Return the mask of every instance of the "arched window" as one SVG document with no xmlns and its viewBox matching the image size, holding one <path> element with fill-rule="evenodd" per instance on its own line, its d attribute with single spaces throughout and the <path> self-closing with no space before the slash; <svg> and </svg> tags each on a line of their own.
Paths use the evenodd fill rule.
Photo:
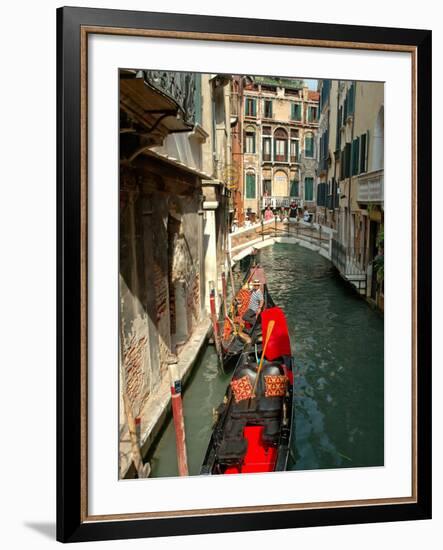
<svg viewBox="0 0 443 550">
<path fill-rule="evenodd" d="M 305 136 L 304 141 L 305 157 L 309 158 L 313 158 L 314 156 L 314 137 L 312 133 L 306 133 Z"/>
<path fill-rule="evenodd" d="M 256 150 L 256 135 L 255 128 L 252 126 L 248 126 L 245 130 L 244 148 L 244 152 L 250 154 L 255 154 Z"/>
<path fill-rule="evenodd" d="M 255 172 L 251 171 L 246 172 L 245 193 L 245 198 L 248 199 L 255 199 L 256 197 L 256 176 Z"/>
<path fill-rule="evenodd" d="M 274 133 L 274 160 L 278 162 L 287 162 L 288 158 L 288 135 L 286 131 L 282 128 L 277 128 Z"/>
</svg>

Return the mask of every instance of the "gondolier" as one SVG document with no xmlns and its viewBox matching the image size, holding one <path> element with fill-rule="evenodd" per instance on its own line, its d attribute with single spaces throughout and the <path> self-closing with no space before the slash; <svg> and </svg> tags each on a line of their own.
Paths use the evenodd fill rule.
<svg viewBox="0 0 443 550">
<path fill-rule="evenodd" d="M 249 303 L 248 308 L 243 317 L 244 321 L 253 325 L 258 318 L 263 308 L 264 302 L 264 297 L 260 287 L 261 285 L 259 279 L 254 279 L 253 284 L 253 288 L 251 294 Z"/>
</svg>

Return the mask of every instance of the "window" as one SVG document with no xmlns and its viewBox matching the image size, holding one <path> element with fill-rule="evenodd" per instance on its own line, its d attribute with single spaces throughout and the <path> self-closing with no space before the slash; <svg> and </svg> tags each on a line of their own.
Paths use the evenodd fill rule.
<svg viewBox="0 0 443 550">
<path fill-rule="evenodd" d="M 341 152 L 340 169 L 340 175 L 341 179 L 348 178 L 350 174 L 351 151 L 351 143 L 346 143 L 344 148 Z"/>
<path fill-rule="evenodd" d="M 290 183 L 290 197 L 299 197 L 299 184 L 298 180 L 293 179 Z"/>
<path fill-rule="evenodd" d="M 348 116 L 354 113 L 355 107 L 355 85 L 356 84 L 352 83 L 348 91 L 348 110 L 347 112 Z"/>
<path fill-rule="evenodd" d="M 255 117 L 256 115 L 256 99 L 252 98 L 245 98 L 245 115 L 247 116 L 251 116 Z"/>
<path fill-rule="evenodd" d="M 291 106 L 291 116 L 292 120 L 301 121 L 302 119 L 302 104 L 300 103 L 292 103 Z"/>
<path fill-rule="evenodd" d="M 290 161 L 293 162 L 297 162 L 299 157 L 299 141 L 292 138 L 290 146 L 291 147 L 290 152 Z"/>
<path fill-rule="evenodd" d="M 264 117 L 267 118 L 272 118 L 272 100 L 269 100 L 265 99 L 264 102 Z"/>
<path fill-rule="evenodd" d="M 269 179 L 264 179 L 263 182 L 263 195 L 270 196 L 272 195 L 272 187 L 271 180 Z"/>
<path fill-rule="evenodd" d="M 256 197 L 256 181 L 255 174 L 253 173 L 250 173 L 246 174 L 246 187 L 245 198 L 250 199 L 255 199 Z"/>
<path fill-rule="evenodd" d="M 304 199 L 307 201 L 312 201 L 313 199 L 313 178 L 311 177 L 305 177 L 304 184 Z"/>
<path fill-rule="evenodd" d="M 287 143 L 286 140 L 279 139 L 275 139 L 275 160 L 280 161 L 285 161 L 286 159 L 286 147 Z"/>
<path fill-rule="evenodd" d="M 308 106 L 307 116 L 308 122 L 316 122 L 317 120 L 317 107 L 313 106 Z"/>
<path fill-rule="evenodd" d="M 288 136 L 285 130 L 281 128 L 277 128 L 274 133 L 274 160 L 281 162 L 287 162 L 288 150 L 287 151 L 288 143 Z"/>
<path fill-rule="evenodd" d="M 305 156 L 311 158 L 314 156 L 314 139 L 312 134 L 308 134 L 305 138 Z"/>
<path fill-rule="evenodd" d="M 325 79 L 323 82 L 321 91 L 320 102 L 320 111 L 321 111 L 324 105 L 328 103 L 329 99 L 330 92 L 331 86 L 331 80 Z"/>
<path fill-rule="evenodd" d="M 317 205 L 326 207 L 327 205 L 328 183 L 324 182 L 317 184 Z"/>
<path fill-rule="evenodd" d="M 360 138 L 358 137 L 353 140 L 352 145 L 352 164 L 351 168 L 352 170 L 351 175 L 357 175 L 359 170 L 359 164 L 360 142 Z"/>
<path fill-rule="evenodd" d="M 365 132 L 367 133 L 361 135 L 360 138 L 360 162 L 359 173 L 362 173 L 367 171 L 367 156 L 369 137 L 369 132 Z"/>
<path fill-rule="evenodd" d="M 270 161 L 271 159 L 271 138 L 269 137 L 264 137 L 262 143 L 262 151 L 263 161 Z"/>
<path fill-rule="evenodd" d="M 247 129 L 245 133 L 245 153 L 254 154 L 255 152 L 255 130 L 251 129 Z"/>
</svg>

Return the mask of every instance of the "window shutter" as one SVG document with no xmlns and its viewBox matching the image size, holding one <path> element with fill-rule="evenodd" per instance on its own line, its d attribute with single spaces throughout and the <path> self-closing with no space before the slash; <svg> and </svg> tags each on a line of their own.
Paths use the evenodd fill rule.
<svg viewBox="0 0 443 550">
<path fill-rule="evenodd" d="M 256 100 L 254 99 L 252 99 L 252 115 L 255 116 L 256 116 Z"/>
<path fill-rule="evenodd" d="M 344 167 L 344 177 L 347 178 L 350 176 L 350 172 L 351 154 L 351 143 L 349 142 L 345 144 Z"/>
<path fill-rule="evenodd" d="M 369 136 L 370 138 L 369 129 L 366 133 L 366 141 L 365 160 L 365 171 L 368 171 L 368 167 L 369 149 Z"/>
<path fill-rule="evenodd" d="M 359 169 L 359 173 L 362 173 L 366 171 L 366 137 L 367 137 L 366 133 L 360 136 L 360 154 Z"/>
<path fill-rule="evenodd" d="M 255 174 L 247 174 L 246 177 L 246 198 L 252 199 L 256 198 L 255 185 Z"/>
</svg>

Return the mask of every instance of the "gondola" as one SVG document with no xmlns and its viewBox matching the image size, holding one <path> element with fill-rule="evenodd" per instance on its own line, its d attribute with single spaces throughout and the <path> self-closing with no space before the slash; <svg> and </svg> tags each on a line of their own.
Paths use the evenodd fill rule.
<svg viewBox="0 0 443 550">
<path fill-rule="evenodd" d="M 255 348 L 254 345 L 262 338 L 261 328 L 261 324 L 257 323 L 253 326 L 246 326 L 244 332 L 249 336 L 250 342 L 245 340 L 238 331 L 238 325 L 235 321 L 236 318 L 241 318 L 248 308 L 251 291 L 249 285 L 254 279 L 260 281 L 264 299 L 264 310 L 275 305 L 268 291 L 265 275 L 263 269 L 255 263 L 248 271 L 242 283 L 241 287 L 236 294 L 229 309 L 229 316 L 224 319 L 221 342 L 222 360 L 224 373 L 234 370 L 240 360 L 242 353 Z"/>
<path fill-rule="evenodd" d="M 227 389 L 223 401 L 215 412 L 216 419 L 211 437 L 201 470 L 201 475 L 224 475 L 244 473 L 283 471 L 287 469 L 292 433 L 294 369 L 286 318 L 282 310 L 274 306 L 264 310 L 261 315 L 263 342 L 254 344 L 254 350 L 248 349 L 242 352 Z"/>
</svg>

